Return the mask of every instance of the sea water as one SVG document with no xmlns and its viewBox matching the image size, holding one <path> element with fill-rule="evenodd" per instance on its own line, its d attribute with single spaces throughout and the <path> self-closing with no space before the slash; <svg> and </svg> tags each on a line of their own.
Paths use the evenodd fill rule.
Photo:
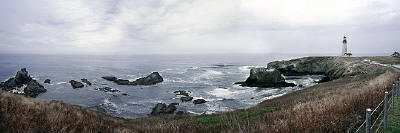
<svg viewBox="0 0 400 133">
<path fill-rule="evenodd" d="M 304 87 L 266 88 L 248 87 L 242 87 L 233 83 L 243 81 L 249 76 L 250 67 L 265 67 L 267 63 L 276 60 L 289 59 L 298 57 L 302 55 L 245 54 L 219 54 L 197 55 L 131 55 L 127 56 L 85 55 L 52 55 L 0 54 L 0 80 L 4 81 L 15 74 L 20 68 L 27 68 L 29 74 L 42 84 L 48 91 L 39 95 L 37 99 L 57 100 L 61 100 L 68 103 L 75 104 L 95 109 L 101 108 L 109 114 L 120 117 L 131 118 L 146 117 L 157 103 L 168 103 L 178 102 L 177 111 L 182 111 L 194 114 L 208 114 L 252 107 L 260 102 L 317 84 L 315 83 L 323 77 L 316 75 L 312 76 L 286 77 L 288 82 L 304 85 Z M 103 76 L 115 76 L 122 79 L 134 80 L 140 77 L 146 76 L 152 72 L 160 72 L 165 81 L 156 85 L 144 86 L 133 86 L 119 85 L 101 78 Z M 180 96 L 173 92 L 179 90 L 191 91 L 190 95 L 196 99 L 205 99 L 207 102 L 203 104 L 194 104 L 191 102 L 180 102 Z M 83 78 L 87 79 L 94 85 L 74 90 L 68 82 L 73 79 L 79 81 Z M 100 87 L 109 87 L 120 90 L 120 92 L 105 92 L 95 89 Z M 51 79 L 51 84 L 43 84 L 44 79 Z M 127 96 L 121 95 L 124 93 L 128 94 Z"/>
</svg>

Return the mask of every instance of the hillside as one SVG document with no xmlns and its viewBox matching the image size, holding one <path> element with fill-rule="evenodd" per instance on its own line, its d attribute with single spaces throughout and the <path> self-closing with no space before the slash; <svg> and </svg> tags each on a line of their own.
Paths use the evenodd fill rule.
<svg viewBox="0 0 400 133">
<path fill-rule="evenodd" d="M 188 115 L 168 115 L 134 119 L 128 119 L 116 118 L 103 113 L 91 110 L 87 108 L 58 101 L 48 101 L 12 94 L 2 91 L 0 93 L 0 132 L 236 132 L 240 131 L 247 132 L 340 132 L 353 131 L 363 120 L 365 108 L 376 106 L 383 97 L 383 92 L 390 89 L 392 84 L 400 78 L 400 73 L 390 66 L 390 64 L 400 64 L 400 58 L 386 57 L 308 57 L 284 61 L 269 62 L 268 67 L 276 69 L 285 75 L 324 74 L 329 78 L 324 82 L 317 85 L 272 99 L 267 100 L 251 108 L 211 115 L 192 116 Z"/>
</svg>

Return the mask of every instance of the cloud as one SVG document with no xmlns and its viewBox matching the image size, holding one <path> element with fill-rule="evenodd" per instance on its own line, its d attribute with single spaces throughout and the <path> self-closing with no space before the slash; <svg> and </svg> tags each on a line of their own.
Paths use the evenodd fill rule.
<svg viewBox="0 0 400 133">
<path fill-rule="evenodd" d="M 378 0 L 284 0 L 162 0 L 100 0 L 96 1 L 82 0 L 40 0 L 34 1 L 24 0 L 0 1 L 0 16 L 2 20 L 0 24 L 0 51 L 10 53 L 91 54 L 113 54 L 186 53 L 339 53 L 341 36 L 349 35 L 349 46 L 353 52 L 365 53 L 372 52 L 390 52 L 399 47 L 396 43 L 400 41 L 396 36 L 399 30 L 398 22 L 400 13 L 399 8 L 400 2 L 395 0 L 388 0 L 384 1 Z M 377 47 L 376 43 L 384 43 L 382 47 Z"/>
</svg>

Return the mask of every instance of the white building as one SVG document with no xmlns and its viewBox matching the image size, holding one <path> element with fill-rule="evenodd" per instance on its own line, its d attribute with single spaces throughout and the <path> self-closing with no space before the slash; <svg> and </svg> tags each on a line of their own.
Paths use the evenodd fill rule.
<svg viewBox="0 0 400 133">
<path fill-rule="evenodd" d="M 342 42 L 343 44 L 342 48 L 342 52 L 341 56 L 351 56 L 352 54 L 353 53 L 349 53 L 347 47 L 347 42 L 346 37 L 345 35 Z"/>
</svg>

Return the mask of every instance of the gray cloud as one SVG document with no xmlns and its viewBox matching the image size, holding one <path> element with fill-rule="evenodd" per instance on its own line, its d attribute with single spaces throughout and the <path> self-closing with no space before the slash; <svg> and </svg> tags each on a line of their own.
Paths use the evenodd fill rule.
<svg viewBox="0 0 400 133">
<path fill-rule="evenodd" d="M 82 54 L 133 54 L 156 53 L 171 53 L 175 54 L 186 53 L 339 53 L 341 40 L 343 35 L 349 36 L 349 48 L 352 53 L 389 53 L 400 48 L 398 35 L 400 30 L 400 1 L 394 0 L 381 1 L 377 0 L 299 0 L 295 1 L 285 0 L 158 0 L 101 0 L 97 1 L 81 0 L 40 0 L 34 1 L 24 0 L 0 1 L 0 48 L 1 53 Z"/>
</svg>

